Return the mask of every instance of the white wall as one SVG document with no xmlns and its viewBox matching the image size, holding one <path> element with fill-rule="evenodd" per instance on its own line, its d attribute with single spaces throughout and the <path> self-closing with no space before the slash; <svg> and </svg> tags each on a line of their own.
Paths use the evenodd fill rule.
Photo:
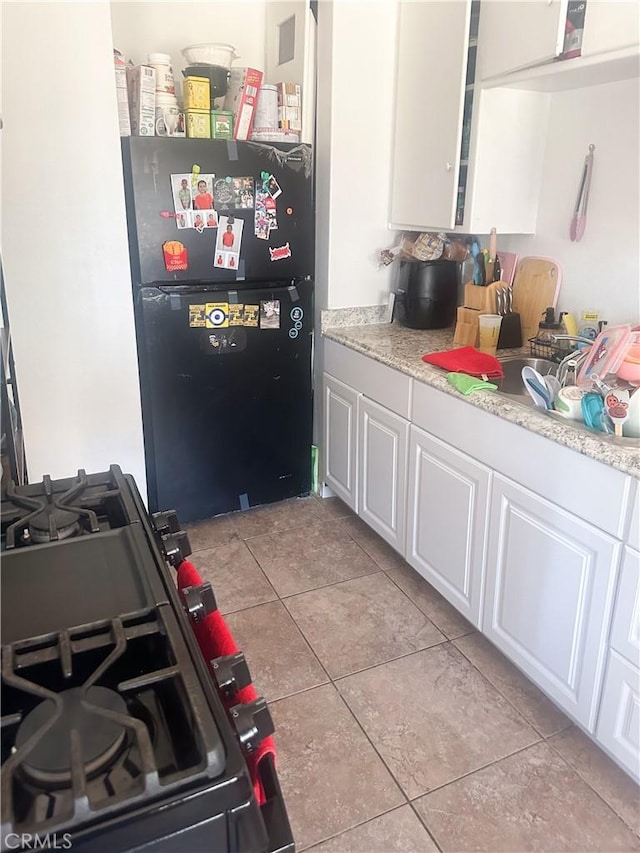
<svg viewBox="0 0 640 853">
<path fill-rule="evenodd" d="M 122 176 L 112 58 L 109 3 L 4 3 L 3 8 L 3 97 L 4 123 L 2 153 L 3 260 L 30 479 L 37 482 L 45 472 L 55 477 L 72 475 L 80 467 L 97 472 L 116 462 L 134 476 L 144 496 L 146 492 L 140 406 Z M 53 47 L 65 73 L 47 73 L 40 61 L 25 62 L 25 51 L 32 57 L 50 56 Z"/>
<path fill-rule="evenodd" d="M 596 309 L 610 323 L 640 322 L 640 82 L 636 79 L 553 95 L 536 234 L 528 237 L 508 236 L 499 239 L 499 247 L 525 255 L 538 255 L 556 258 L 562 265 L 564 277 L 560 295 L 560 307 L 575 314 L 577 320 L 584 309 Z M 589 199 L 586 231 L 581 241 L 573 244 L 569 238 L 569 227 L 577 195 L 584 159 L 590 143 L 595 144 L 593 174 Z"/>
<path fill-rule="evenodd" d="M 130 2 L 126 0 L 115 0 L 111 4 L 111 13 L 113 33 L 113 45 L 136 63 L 146 62 L 149 52 L 163 52 L 171 54 L 176 82 L 181 93 L 182 71 L 186 65 L 180 50 L 191 44 L 213 42 L 221 42 L 233 45 L 240 57 L 234 64 L 238 66 L 247 66 L 263 69 L 265 61 L 265 0 L 199 0 L 195 2 L 165 2 L 161 0 L 147 0 L 143 2 Z"/>
<path fill-rule="evenodd" d="M 377 269 L 378 251 L 394 242 L 395 235 L 387 229 L 392 130 L 390 106 L 392 100 L 396 23 L 396 1 L 389 0 L 319 0 L 319 32 L 317 188 L 318 232 L 318 273 L 326 276 L 326 304 L 320 306 L 334 308 L 385 303 L 389 289 L 389 269 Z"/>
</svg>

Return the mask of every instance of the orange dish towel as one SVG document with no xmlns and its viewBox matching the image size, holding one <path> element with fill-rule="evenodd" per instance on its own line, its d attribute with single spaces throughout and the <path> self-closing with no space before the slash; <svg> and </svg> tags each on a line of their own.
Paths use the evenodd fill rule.
<svg viewBox="0 0 640 853">
<path fill-rule="evenodd" d="M 494 378 L 501 378 L 505 375 L 502 366 L 496 357 L 482 352 L 473 347 L 467 346 L 445 351 L 440 351 L 423 355 L 422 360 L 451 372 L 461 372 L 472 376 Z"/>
</svg>

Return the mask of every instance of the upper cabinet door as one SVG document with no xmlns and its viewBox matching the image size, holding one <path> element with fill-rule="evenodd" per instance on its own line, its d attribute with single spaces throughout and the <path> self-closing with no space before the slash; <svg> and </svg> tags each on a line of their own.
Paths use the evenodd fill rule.
<svg viewBox="0 0 640 853">
<path fill-rule="evenodd" d="M 477 72 L 476 79 L 480 81 L 551 60 L 563 51 L 568 0 L 507 0 L 482 0 L 479 26 Z"/>
<path fill-rule="evenodd" d="M 463 2 L 413 2 L 406 0 L 399 3 L 392 187 L 390 213 L 391 224 L 396 226 L 431 225 L 446 228 L 454 228 L 459 167 L 471 2 L 467 0 Z"/>
<path fill-rule="evenodd" d="M 585 57 L 635 46 L 640 43 L 640 4 L 631 0 L 607 0 L 607 2 L 587 2 L 585 14 L 584 34 L 581 55 Z"/>
<path fill-rule="evenodd" d="M 308 0 L 272 0 L 266 3 L 266 44 L 264 82 L 273 84 L 280 82 L 299 83 L 302 88 L 302 124 L 301 141 L 313 144 L 314 140 L 316 23 Z"/>
</svg>

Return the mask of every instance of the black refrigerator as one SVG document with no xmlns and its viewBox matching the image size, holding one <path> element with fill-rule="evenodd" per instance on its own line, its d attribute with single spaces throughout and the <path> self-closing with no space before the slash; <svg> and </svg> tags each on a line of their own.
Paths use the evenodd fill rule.
<svg viewBox="0 0 640 853">
<path fill-rule="evenodd" d="M 176 509 L 181 521 L 192 521 L 308 493 L 311 486 L 314 221 L 312 182 L 312 150 L 310 145 L 186 139 L 130 137 L 122 140 L 124 174 L 140 378 L 149 510 Z"/>
</svg>

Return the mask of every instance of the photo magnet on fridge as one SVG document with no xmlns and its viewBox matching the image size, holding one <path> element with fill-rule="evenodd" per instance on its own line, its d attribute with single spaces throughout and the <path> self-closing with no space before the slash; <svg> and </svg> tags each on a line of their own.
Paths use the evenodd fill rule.
<svg viewBox="0 0 640 853">
<path fill-rule="evenodd" d="M 252 304 L 245 304 L 244 309 L 244 325 L 247 327 L 257 327 L 258 325 L 259 312 L 260 306 Z"/>
<path fill-rule="evenodd" d="M 280 300 L 262 300 L 260 303 L 260 313 L 259 324 L 261 329 L 280 329 Z"/>
<path fill-rule="evenodd" d="M 230 269 L 237 269 L 238 267 L 244 221 L 240 219 L 229 216 L 220 216 L 213 263 L 214 267 Z"/>
<path fill-rule="evenodd" d="M 192 213 L 189 209 L 188 211 L 177 212 L 175 215 L 176 221 L 176 225 L 178 229 L 193 228 Z"/>
<path fill-rule="evenodd" d="M 229 303 L 229 326 L 244 326 L 244 304 L 240 303 Z"/>
<path fill-rule="evenodd" d="M 206 327 L 206 304 L 189 304 L 189 327 L 198 328 Z"/>
<path fill-rule="evenodd" d="M 193 228 L 200 233 L 204 232 L 205 224 L 205 212 L 197 212 L 193 211 Z"/>
<path fill-rule="evenodd" d="M 215 174 L 201 174 L 198 175 L 195 187 L 192 187 L 192 206 L 195 211 L 201 211 L 212 210 L 214 206 L 214 198 L 213 191 Z"/>
<path fill-rule="evenodd" d="M 282 194 L 282 190 L 274 176 L 270 175 L 266 182 L 266 188 L 271 198 L 275 199 Z"/>
<path fill-rule="evenodd" d="M 177 214 L 182 212 L 191 210 L 192 203 L 191 186 L 191 174 L 171 174 L 171 181 L 172 193 L 175 211 Z"/>
</svg>

